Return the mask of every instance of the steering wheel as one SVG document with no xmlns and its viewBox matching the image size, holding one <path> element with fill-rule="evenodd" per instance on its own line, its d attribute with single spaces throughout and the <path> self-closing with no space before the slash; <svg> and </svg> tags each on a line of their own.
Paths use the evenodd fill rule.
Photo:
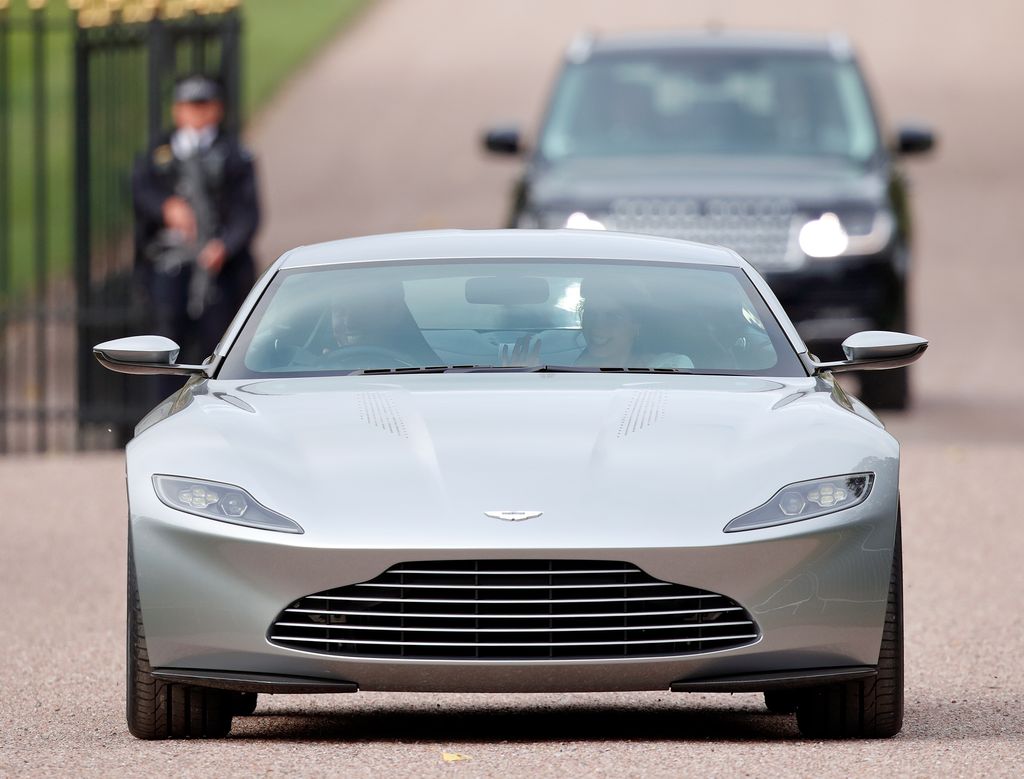
<svg viewBox="0 0 1024 779">
<path fill-rule="evenodd" d="M 393 364 L 378 364 L 370 363 L 370 368 L 382 368 L 415 367 L 408 356 L 399 351 L 384 347 L 368 345 L 354 345 L 341 347 L 324 356 L 320 364 L 324 367 L 338 369 L 355 369 L 368 367 L 359 363 L 368 360 L 384 360 Z"/>
</svg>

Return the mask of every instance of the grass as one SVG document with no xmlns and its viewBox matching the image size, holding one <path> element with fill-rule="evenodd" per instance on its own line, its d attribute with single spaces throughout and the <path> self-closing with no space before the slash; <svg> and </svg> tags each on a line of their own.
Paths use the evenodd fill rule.
<svg viewBox="0 0 1024 779">
<path fill-rule="evenodd" d="M 245 84 L 244 113 L 247 118 L 266 103 L 290 75 L 303 64 L 344 25 L 352 20 L 367 4 L 368 0 L 243 0 L 244 26 L 243 72 Z"/>
<path fill-rule="evenodd" d="M 0 304 L 14 303 L 33 287 L 41 255 L 43 276 L 67 272 L 72 263 L 72 78 L 71 55 L 73 39 L 65 2 L 53 2 L 47 5 L 46 20 L 53 27 L 45 37 L 45 122 L 41 134 L 34 122 L 33 81 L 34 67 L 30 36 L 25 25 L 28 15 L 25 0 L 14 0 L 8 12 L 16 30 L 7 35 L 10 82 L 9 159 L 0 161 L 0 167 L 10 164 L 10 222 L 0 226 L 0 239 L 9 231 L 10 268 L 0 268 Z M 244 0 L 242 5 L 243 23 L 243 115 L 247 120 L 271 99 L 289 77 L 367 5 L 369 0 Z M 126 176 L 116 176 L 116 185 L 105 198 L 120 202 L 98 203 L 93 217 L 117 229 L 116 241 L 124 231 L 123 218 L 116 219 L 129 195 Z M 46 158 L 43 242 L 38 241 L 36 202 L 40 177 L 36 175 L 34 152 L 42 142 Z M 138 150 L 122 150 L 121 158 Z M 94 134 L 106 130 L 94 127 Z"/>
</svg>

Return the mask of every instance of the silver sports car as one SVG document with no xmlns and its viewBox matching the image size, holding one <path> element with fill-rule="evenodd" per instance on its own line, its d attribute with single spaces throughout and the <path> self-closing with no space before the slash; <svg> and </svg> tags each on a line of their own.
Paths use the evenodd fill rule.
<svg viewBox="0 0 1024 779">
<path fill-rule="evenodd" d="M 96 358 L 116 372 L 188 374 L 187 384 L 143 419 L 127 449 L 129 522 L 127 715 L 130 732 L 147 739 L 225 735 L 234 715 L 253 712 L 257 693 L 357 692 L 759 691 L 772 711 L 795 712 L 802 733 L 814 737 L 885 737 L 901 730 L 903 681 L 898 445 L 868 408 L 834 382 L 835 371 L 903 367 L 926 350 L 924 339 L 890 332 L 859 332 L 844 343 L 846 361 L 822 364 L 810 355 L 767 284 L 731 250 L 667 239 L 590 231 L 428 231 L 351 239 L 290 250 L 261 278 L 212 356 L 200 365 L 178 364 L 178 345 L 157 335 L 127 338 L 95 346 Z"/>
</svg>

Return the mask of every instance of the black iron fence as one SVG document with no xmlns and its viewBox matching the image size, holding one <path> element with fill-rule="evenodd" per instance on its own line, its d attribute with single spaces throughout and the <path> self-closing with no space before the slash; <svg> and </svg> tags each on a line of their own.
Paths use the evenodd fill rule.
<svg viewBox="0 0 1024 779">
<path fill-rule="evenodd" d="M 218 78 L 224 85 L 227 130 L 238 130 L 240 86 L 240 17 L 231 0 L 184 4 L 179 2 L 74 3 L 75 11 L 35 2 L 19 7 L 0 0 L 0 452 L 102 447 L 120 444 L 154 398 L 138 383 L 102 370 L 91 357 L 88 347 L 96 342 L 146 330 L 146 306 L 138 293 L 133 274 L 132 217 L 129 183 L 134 158 L 169 127 L 172 83 L 183 74 L 200 72 Z"/>
</svg>

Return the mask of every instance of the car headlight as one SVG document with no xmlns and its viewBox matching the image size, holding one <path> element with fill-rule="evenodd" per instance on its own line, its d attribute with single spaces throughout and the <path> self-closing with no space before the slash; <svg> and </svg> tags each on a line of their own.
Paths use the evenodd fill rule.
<svg viewBox="0 0 1024 779">
<path fill-rule="evenodd" d="M 157 474 L 153 476 L 154 489 L 160 501 L 170 508 L 209 519 L 266 530 L 300 534 L 305 532 L 296 522 L 263 506 L 244 490 L 236 486 L 203 480 Z"/>
<path fill-rule="evenodd" d="M 734 519 L 725 526 L 725 532 L 735 532 L 770 527 L 822 516 L 858 505 L 864 501 L 870 492 L 874 478 L 873 473 L 858 473 L 790 484 L 782 489 L 764 504 Z"/>
<path fill-rule="evenodd" d="M 895 227 L 895 220 L 890 211 L 884 209 L 871 213 L 859 212 L 839 215 L 832 212 L 825 212 L 816 218 L 810 219 L 801 226 L 797 234 L 797 241 L 801 251 L 810 258 L 828 258 L 876 254 L 886 248 L 891 241 Z"/>
</svg>

